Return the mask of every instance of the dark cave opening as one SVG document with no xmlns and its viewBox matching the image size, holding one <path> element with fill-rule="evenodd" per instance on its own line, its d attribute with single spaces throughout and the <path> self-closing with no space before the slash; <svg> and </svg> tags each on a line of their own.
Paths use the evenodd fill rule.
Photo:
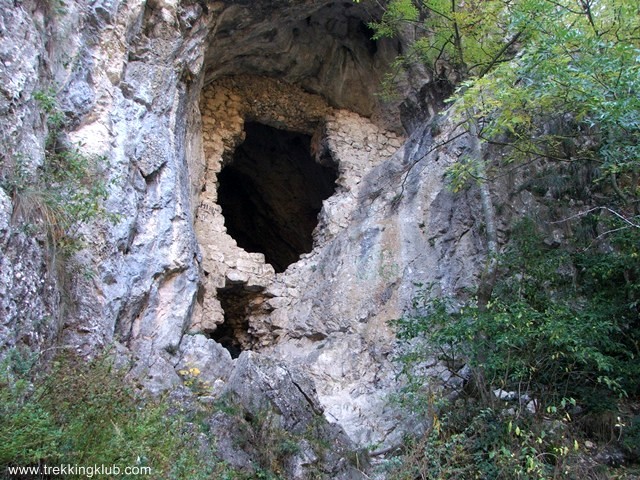
<svg viewBox="0 0 640 480">
<path fill-rule="evenodd" d="M 244 349 L 237 339 L 234 336 L 235 332 L 231 325 L 225 320 L 224 324 L 219 325 L 215 331 L 209 336 L 214 340 L 224 347 L 230 354 L 232 359 L 237 358 Z"/>
<path fill-rule="evenodd" d="M 249 288 L 243 283 L 231 284 L 217 290 L 217 297 L 224 312 L 224 322 L 217 327 L 209 336 L 228 350 L 232 358 L 237 358 L 242 351 L 249 350 L 253 347 L 256 339 L 249 331 L 249 317 L 256 314 L 263 308 L 264 297 L 263 288 Z"/>
<path fill-rule="evenodd" d="M 301 254 L 311 252 L 313 245 L 313 232 L 318 222 L 318 215 L 322 207 L 322 202 L 333 194 L 336 187 L 337 169 L 323 166 L 315 162 L 311 155 L 311 137 L 304 134 L 277 129 L 263 124 L 247 122 L 245 126 L 246 139 L 236 150 L 231 161 L 222 170 L 218 176 L 218 202 L 222 209 L 227 231 L 236 241 L 239 246 L 249 252 L 259 252 L 264 254 L 267 262 L 273 266 L 276 272 L 283 272 L 290 265 L 298 260 Z"/>
</svg>

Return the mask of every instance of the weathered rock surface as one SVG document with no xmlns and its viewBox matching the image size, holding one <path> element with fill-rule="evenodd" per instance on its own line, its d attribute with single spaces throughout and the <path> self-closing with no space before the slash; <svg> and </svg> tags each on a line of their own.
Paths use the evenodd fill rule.
<svg viewBox="0 0 640 480">
<path fill-rule="evenodd" d="M 334 2 L 306 0 L 301 2 L 276 1 L 272 2 L 259 2 L 239 1 L 222 11 L 210 38 L 211 45 L 205 58 L 207 79 L 249 73 L 266 77 L 274 77 L 299 86 L 310 92 L 323 95 L 333 107 L 351 110 L 362 115 L 375 117 L 393 123 L 397 123 L 397 113 L 387 109 L 373 93 L 378 91 L 386 68 L 401 50 L 398 42 L 390 40 L 373 41 L 367 23 L 372 19 L 376 9 L 373 5 L 360 5 L 350 2 Z"/>
<path fill-rule="evenodd" d="M 417 283 L 434 283 L 443 291 L 454 293 L 473 283 L 484 250 L 474 192 L 453 194 L 444 187 L 443 172 L 447 165 L 466 152 L 464 138 L 447 143 L 452 127 L 444 123 L 438 137 L 418 124 L 407 141 L 402 133 L 398 112 L 374 95 L 385 65 L 398 51 L 395 42 L 370 42 L 365 25 L 370 17 L 362 5 L 314 0 L 297 2 L 187 1 L 72 2 L 49 21 L 41 2 L 0 0 L 0 132 L 7 149 L 2 158 L 2 175 L 12 169 L 17 154 L 33 159 L 32 172 L 42 163 L 45 128 L 32 94 L 53 84 L 68 121 L 68 136 L 88 154 L 104 156 L 111 181 L 107 209 L 120 215 L 120 222 L 86 226 L 88 245 L 71 263 L 89 268 L 94 275 L 77 276 L 64 288 L 74 308 L 61 311 L 54 282 L 48 281 L 44 250 L 37 240 L 20 234 L 20 219 L 12 215 L 12 199 L 0 193 L 0 304 L 0 342 L 6 349 L 20 342 L 38 347 L 52 341 L 61 315 L 61 343 L 89 356 L 111 342 L 134 364 L 130 376 L 155 393 L 183 383 L 179 370 L 196 367 L 213 387 L 213 396 L 232 392 L 250 413 L 268 405 L 284 428 L 301 432 L 321 414 L 337 426 L 324 425 L 320 431 L 344 446 L 393 445 L 408 427 L 389 404 L 388 395 L 397 389 L 393 333 L 386 323 L 409 308 Z M 218 199 L 218 175 L 242 141 L 246 121 L 312 136 L 312 154 L 319 163 L 338 169 L 336 192 L 324 202 L 313 237 L 313 249 L 278 275 L 262 253 L 244 251 L 228 233 Z M 310 464 L 337 478 L 357 478 L 339 454 L 319 460 L 313 447 L 305 447 L 289 466 L 294 478 L 303 478 Z M 230 344 L 217 336 L 226 326 Z"/>
<path fill-rule="evenodd" d="M 287 306 L 272 312 L 270 318 L 278 321 L 287 339 L 268 348 L 279 355 L 308 366 L 316 380 L 320 400 L 326 405 L 328 417 L 338 421 L 359 445 L 397 441 L 405 426 L 395 416 L 388 403 L 388 395 L 397 389 L 396 370 L 393 364 L 394 336 L 386 322 L 402 315 L 416 292 L 416 283 L 435 283 L 441 290 L 453 293 L 472 285 L 482 242 L 473 229 L 479 215 L 469 207 L 475 202 L 442 188 L 444 168 L 465 148 L 464 141 L 450 145 L 449 150 L 424 155 L 435 140 L 421 130 L 393 157 L 372 170 L 362 181 L 356 208 L 347 227 L 328 243 L 291 267 L 274 283 L 273 290 L 287 297 L 287 285 L 295 285 L 296 294 Z"/>
<path fill-rule="evenodd" d="M 222 459 L 235 467 L 250 471 L 259 463 L 269 463 L 282 470 L 286 478 L 303 480 L 308 478 L 355 479 L 367 478 L 360 469 L 366 465 L 366 456 L 355 452 L 355 447 L 341 428 L 325 419 L 312 382 L 298 369 L 273 358 L 253 352 L 243 352 L 238 359 L 234 370 L 227 382 L 221 397 L 229 406 L 229 412 L 218 412 L 210 420 L 211 429 L 218 432 L 216 450 Z"/>
<path fill-rule="evenodd" d="M 46 236 L 34 234 L 24 220 L 20 222 L 20 216 L 28 216 L 30 221 L 38 221 L 29 215 L 37 206 L 37 194 L 10 198 L 11 184 L 19 177 L 28 179 L 42 163 L 44 151 L 44 130 L 43 119 L 34 99 L 34 93 L 40 89 L 39 80 L 44 71 L 45 43 L 48 22 L 42 12 L 34 11 L 28 6 L 14 8 L 13 2 L 3 0 L 0 4 L 0 136 L 3 146 L 0 152 L 0 221 L 0 349 L 27 347 L 35 351 L 42 350 L 55 339 L 60 327 L 61 307 L 56 278 L 56 263 L 48 251 Z"/>
<path fill-rule="evenodd" d="M 228 380 L 234 369 L 234 364 L 228 351 L 217 342 L 202 335 L 184 335 L 180 350 L 181 357 L 176 367 L 179 372 L 193 368 L 197 368 L 200 372 L 199 377 L 199 381 L 203 382 L 213 389 L 212 393 L 216 395 L 220 395 L 222 385 Z"/>
</svg>

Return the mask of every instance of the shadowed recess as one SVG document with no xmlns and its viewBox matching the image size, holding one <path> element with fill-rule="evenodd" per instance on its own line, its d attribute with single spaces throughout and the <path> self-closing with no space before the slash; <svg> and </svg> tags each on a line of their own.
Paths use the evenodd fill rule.
<svg viewBox="0 0 640 480">
<path fill-rule="evenodd" d="M 210 334 L 210 337 L 219 343 L 230 352 L 232 358 L 237 358 L 242 351 L 252 349 L 254 339 L 249 332 L 249 327 L 248 318 L 262 302 L 262 296 L 259 290 L 253 290 L 246 287 L 246 284 L 240 284 L 231 284 L 218 289 L 217 296 L 220 302 L 224 312 L 224 321 L 214 332 Z"/>
<path fill-rule="evenodd" d="M 264 254 L 267 262 L 273 266 L 276 272 L 281 272 L 299 259 L 300 255 L 311 251 L 313 246 L 313 232 L 318 222 L 318 217 L 323 201 L 335 192 L 336 170 L 317 164 L 310 155 L 310 137 L 304 134 L 276 129 L 259 123 L 247 123 L 245 127 L 246 139 L 236 150 L 232 160 L 219 174 L 218 201 L 224 215 L 227 232 L 235 239 L 239 246 L 249 252 L 259 252 Z"/>
</svg>

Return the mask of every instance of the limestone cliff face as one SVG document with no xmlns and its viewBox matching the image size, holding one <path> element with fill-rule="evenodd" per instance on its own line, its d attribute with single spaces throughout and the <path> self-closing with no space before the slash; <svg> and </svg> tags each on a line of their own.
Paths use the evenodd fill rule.
<svg viewBox="0 0 640 480">
<path fill-rule="evenodd" d="M 399 50 L 395 41 L 371 42 L 366 24 L 374 13 L 366 5 L 319 0 L 281 1 L 77 1 L 65 3 L 0 0 L 0 130 L 5 151 L 2 155 L 3 174 L 13 167 L 17 155 L 27 159 L 33 175 L 42 161 L 46 129 L 33 94 L 52 86 L 68 121 L 67 136 L 87 153 L 103 156 L 111 179 L 107 209 L 122 216 L 119 222 L 86 226 L 90 244 L 71 261 L 93 272 L 61 286 L 52 271 L 42 242 L 23 233 L 11 199 L 0 189 L 0 341 L 4 349 L 21 344 L 38 350 L 57 342 L 88 356 L 110 343 L 134 365 L 129 375 L 154 393 L 181 384 L 178 369 L 196 365 L 213 387 L 213 395 L 223 393 L 240 357 L 246 365 L 249 350 L 302 370 L 313 382 L 327 421 L 339 424 L 357 445 L 393 444 L 407 428 L 388 404 L 388 394 L 397 389 L 393 334 L 386 322 L 401 315 L 410 305 L 417 283 L 434 283 L 443 291 L 456 293 L 473 282 L 484 250 L 474 192 L 454 195 L 444 187 L 443 172 L 447 165 L 465 152 L 464 137 L 435 149 L 450 135 L 446 121 L 436 137 L 415 115 L 404 119 L 412 132 L 403 130 L 398 104 L 384 104 L 375 93 L 386 67 Z M 239 160 L 237 154 L 242 149 L 248 162 L 267 162 L 269 148 L 243 145 L 252 124 L 289 133 L 275 145 L 293 142 L 309 151 L 309 157 L 331 174 L 324 182 L 334 187 L 327 198 L 310 198 L 319 210 L 303 214 L 319 222 L 302 248 L 291 241 L 301 220 L 286 215 L 304 209 L 296 202 L 317 186 L 301 173 L 281 173 L 286 167 L 275 166 L 247 183 L 231 183 L 232 203 L 247 197 L 270 198 L 263 219 L 273 213 L 288 232 L 273 234 L 268 244 L 283 242 L 300 257 L 290 265 L 270 265 L 269 255 L 229 232 L 228 208 L 220 200 L 225 169 Z M 240 220 L 237 228 L 254 238 L 269 224 L 245 230 Z M 416 111 L 416 102 L 405 102 L 403 111 Z M 253 171 L 247 166 L 237 176 Z"/>
</svg>

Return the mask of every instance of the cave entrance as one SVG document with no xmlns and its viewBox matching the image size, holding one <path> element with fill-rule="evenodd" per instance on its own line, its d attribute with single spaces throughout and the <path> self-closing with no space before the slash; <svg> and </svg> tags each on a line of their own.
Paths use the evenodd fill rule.
<svg viewBox="0 0 640 480">
<path fill-rule="evenodd" d="M 232 236 L 240 247 L 249 252 L 263 253 L 267 262 L 273 266 L 276 272 L 283 272 L 290 265 L 298 260 L 301 254 L 310 252 L 313 247 L 313 232 L 318 222 L 318 215 L 322 207 L 322 202 L 335 192 L 337 175 L 337 169 L 323 166 L 315 162 L 311 155 L 311 137 L 305 134 L 277 129 L 263 124 L 247 122 L 245 126 L 246 139 L 236 150 L 231 160 L 218 175 L 218 202 L 222 209 L 228 234 Z"/>
<path fill-rule="evenodd" d="M 209 336 L 228 350 L 232 358 L 237 358 L 242 351 L 249 350 L 253 347 L 256 339 L 250 332 L 249 323 L 249 318 L 261 310 L 264 300 L 263 288 L 249 288 L 243 283 L 226 285 L 226 286 L 217 290 L 217 297 L 224 312 L 224 321 Z"/>
</svg>

